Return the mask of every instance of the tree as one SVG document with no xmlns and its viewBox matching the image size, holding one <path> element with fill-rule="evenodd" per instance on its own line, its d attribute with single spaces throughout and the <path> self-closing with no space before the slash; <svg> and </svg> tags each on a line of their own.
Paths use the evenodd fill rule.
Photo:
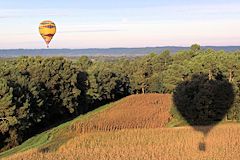
<svg viewBox="0 0 240 160">
<path fill-rule="evenodd" d="M 13 92 L 13 88 L 11 88 L 8 84 L 6 79 L 0 78 L 0 118 L 1 116 L 0 123 L 0 137 L 2 137 L 2 140 L 0 144 L 0 151 L 7 149 L 11 149 L 10 148 L 15 146 L 18 145 L 16 130 L 14 127 L 19 123 L 17 115 L 16 116 L 17 106 L 14 104 L 13 99 L 15 98 Z"/>
<path fill-rule="evenodd" d="M 77 62 L 77 66 L 80 67 L 81 70 L 86 71 L 93 63 L 89 57 L 85 56 L 81 56 L 78 60 Z"/>
<path fill-rule="evenodd" d="M 128 92 L 128 80 L 123 74 L 119 72 L 114 70 L 114 66 L 113 66 L 109 63 L 102 63 L 100 62 L 96 64 L 93 67 L 88 70 L 89 76 L 89 80 L 88 85 L 89 83 L 89 89 L 87 93 L 88 96 L 91 97 L 92 101 L 94 101 L 100 104 L 113 100 L 121 98 L 129 93 Z"/>
<path fill-rule="evenodd" d="M 200 45 L 196 44 L 194 44 L 190 47 L 191 49 L 191 51 L 196 52 L 200 50 L 201 49 Z"/>
</svg>

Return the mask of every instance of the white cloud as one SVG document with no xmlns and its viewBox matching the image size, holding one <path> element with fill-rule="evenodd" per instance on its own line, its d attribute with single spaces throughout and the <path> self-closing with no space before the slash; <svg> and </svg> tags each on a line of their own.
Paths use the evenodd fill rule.
<svg viewBox="0 0 240 160">
<path fill-rule="evenodd" d="M 62 9 L 63 10 L 55 9 L 1 9 L 0 12 L 1 17 L 11 18 L 20 17 L 28 18 L 30 15 L 31 17 L 38 16 L 68 16 L 69 13 L 68 10 Z"/>
</svg>

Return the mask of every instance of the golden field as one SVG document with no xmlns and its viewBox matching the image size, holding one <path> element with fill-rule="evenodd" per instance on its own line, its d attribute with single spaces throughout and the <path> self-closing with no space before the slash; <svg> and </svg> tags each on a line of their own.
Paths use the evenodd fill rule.
<svg viewBox="0 0 240 160">
<path fill-rule="evenodd" d="M 201 133 L 194 130 L 190 127 L 172 128 L 141 129 L 132 129 L 108 132 L 98 132 L 78 135 L 73 138 L 60 147 L 56 152 L 48 152 L 47 149 L 35 149 L 15 155 L 6 159 L 11 160 L 50 160 L 54 159 L 63 160 L 93 160 L 97 159 L 102 160 L 112 159 L 116 160 L 125 159 L 138 159 L 147 160 L 151 159 L 174 160 L 182 159 L 187 160 L 238 160 L 240 156 L 240 135 L 239 137 L 240 129 L 240 124 L 224 124 L 213 129 L 205 139 L 206 147 L 206 151 L 200 151 L 198 147 L 201 141 L 203 136 Z"/>
<path fill-rule="evenodd" d="M 2 159 L 11 160 L 113 160 L 201 160 L 240 160 L 240 124 L 236 123 L 227 123 L 218 125 L 211 130 L 204 141 L 206 145 L 205 151 L 200 150 L 199 145 L 203 140 L 203 133 L 199 132 L 188 126 L 171 128 L 166 126 L 171 119 L 170 111 L 171 101 L 171 95 L 151 94 L 146 95 L 135 95 L 127 97 L 111 105 L 84 118 L 78 119 L 55 130 L 48 133 L 43 133 L 42 137 L 47 137 L 45 143 L 35 146 L 39 141 L 37 136 L 32 147 L 25 145 L 31 149 L 19 150 Z"/>
<path fill-rule="evenodd" d="M 96 131 L 111 131 L 124 129 L 145 128 L 160 128 L 165 126 L 170 121 L 171 117 L 170 113 L 171 103 L 171 94 L 148 94 L 144 95 L 140 94 L 138 95 L 132 95 L 124 98 L 124 100 L 117 103 L 103 112 L 99 113 L 92 117 L 91 117 L 84 121 L 80 121 L 73 124 L 70 128 L 71 131 L 76 131 L 79 133 L 84 133 Z"/>
</svg>

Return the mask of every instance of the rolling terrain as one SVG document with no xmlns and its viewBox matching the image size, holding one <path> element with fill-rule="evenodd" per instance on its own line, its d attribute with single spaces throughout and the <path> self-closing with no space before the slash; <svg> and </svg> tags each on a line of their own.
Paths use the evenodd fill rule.
<svg viewBox="0 0 240 160">
<path fill-rule="evenodd" d="M 102 107 L 85 115 L 79 117 L 72 121 L 68 122 L 34 137 L 30 139 L 21 145 L 6 152 L 0 154 L 0 158 L 11 160 L 25 159 L 32 160 L 40 159 L 44 160 L 49 159 L 83 159 L 87 160 L 94 159 L 167 159 L 200 159 L 205 160 L 209 159 L 213 160 L 218 159 L 234 160 L 240 157 L 239 148 L 240 150 L 240 137 L 239 139 L 240 128 L 240 124 L 222 124 L 214 128 L 208 135 L 205 140 L 206 146 L 206 151 L 200 151 L 198 147 L 203 137 L 202 133 L 196 131 L 192 128 L 188 126 L 175 128 L 167 127 L 171 119 L 170 111 L 171 105 L 171 95 L 153 94 L 147 94 L 145 95 L 133 95 L 111 104 Z"/>
<path fill-rule="evenodd" d="M 76 57 L 85 55 L 88 56 L 139 56 L 143 56 L 150 53 L 160 53 L 164 51 L 164 50 L 168 50 L 173 53 L 175 53 L 180 50 L 187 50 L 191 47 L 171 46 L 164 46 L 162 47 L 155 47 L 135 48 L 104 48 L 74 49 L 0 49 L 0 57 L 5 57 L 5 58 L 9 57 L 28 56 L 40 56 L 38 55 L 45 56 L 57 56 Z M 230 52 L 240 50 L 240 46 L 202 46 L 203 49 L 206 49 L 211 48 L 218 51 L 223 50 L 227 52 Z"/>
</svg>

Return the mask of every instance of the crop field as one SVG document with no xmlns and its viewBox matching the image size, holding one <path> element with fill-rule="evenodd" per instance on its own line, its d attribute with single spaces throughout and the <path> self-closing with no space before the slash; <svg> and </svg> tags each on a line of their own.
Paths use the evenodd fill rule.
<svg viewBox="0 0 240 160">
<path fill-rule="evenodd" d="M 91 160 L 95 159 L 104 160 L 111 159 L 150 160 L 158 159 L 165 160 L 225 160 L 238 160 L 240 156 L 240 139 L 239 135 L 240 131 L 240 124 L 236 123 L 229 123 L 221 124 L 213 128 L 203 141 L 203 134 L 188 126 L 171 128 L 166 126 L 172 118 L 169 112 L 171 104 L 171 95 L 153 94 L 137 95 L 127 97 L 110 105 L 108 105 L 82 118 L 79 118 L 41 135 L 41 137 L 47 137 L 45 142 L 40 145 L 32 147 L 27 147 L 31 149 L 21 149 L 7 157 L 2 158 L 8 160 L 51 160 L 55 159 L 62 160 Z M 205 142 L 206 146 L 205 152 L 199 149 L 199 144 Z M 32 140 L 37 142 L 38 136 Z"/>
<path fill-rule="evenodd" d="M 169 113 L 171 104 L 171 94 L 149 94 L 147 95 L 133 95 L 128 97 L 123 101 L 103 112 L 98 114 L 93 117 L 86 120 L 87 121 L 82 121 L 75 123 L 71 126 L 71 130 L 76 131 L 80 133 L 83 133 L 95 131 L 111 131 L 123 129 L 138 128 L 156 128 L 163 127 L 169 122 L 171 118 Z"/>
<path fill-rule="evenodd" d="M 170 159 L 203 160 L 237 160 L 240 156 L 240 139 L 239 135 L 240 131 L 240 125 L 236 124 L 224 124 L 213 129 L 206 138 L 205 142 L 206 144 L 206 151 L 200 151 L 198 146 L 202 139 L 202 134 L 194 130 L 190 127 L 174 128 L 139 129 L 130 129 L 118 131 L 104 132 L 98 132 L 85 134 L 81 134 L 70 140 L 59 148 L 56 152 L 52 152 L 36 149 L 31 150 L 24 153 L 20 153 L 9 158 L 8 160 L 17 160 L 21 159 L 36 160 L 38 159 L 45 160 L 57 159 L 62 160 L 67 159 L 72 160 L 79 159 L 89 160 L 96 159 L 100 159 L 104 160 L 109 159 L 141 159 L 146 160 L 153 159 L 172 160 Z"/>
</svg>

